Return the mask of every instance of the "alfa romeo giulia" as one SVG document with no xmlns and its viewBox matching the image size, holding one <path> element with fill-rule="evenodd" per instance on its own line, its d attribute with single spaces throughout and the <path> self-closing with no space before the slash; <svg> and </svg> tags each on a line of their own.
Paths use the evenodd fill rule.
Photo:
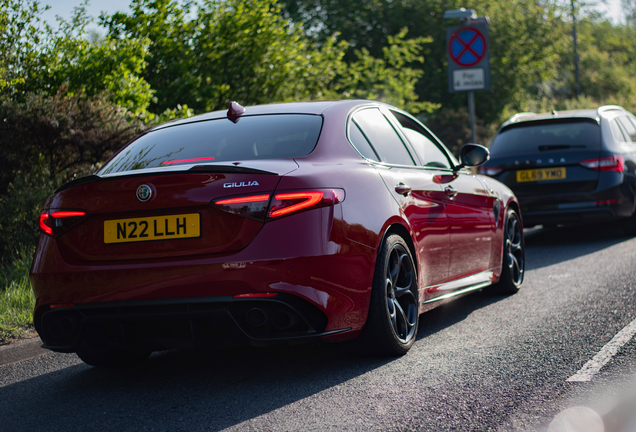
<svg viewBox="0 0 636 432">
<path fill-rule="evenodd" d="M 374 354 L 401 355 L 409 351 L 416 338 L 420 314 L 455 297 L 482 289 L 501 294 L 516 293 L 524 278 L 524 242 L 519 204 L 511 191 L 497 181 L 467 170 L 488 160 L 488 149 L 471 143 L 462 148 L 459 161 L 424 125 L 407 113 L 380 102 L 348 100 L 293 103 L 247 107 L 232 102 L 229 109 L 167 123 L 142 134 L 116 153 L 94 174 L 63 184 L 46 202 L 40 217 L 41 233 L 30 275 L 37 300 L 33 320 L 45 347 L 58 352 L 74 352 L 88 364 L 97 366 L 128 365 L 144 361 L 152 351 L 183 347 L 211 348 L 246 343 L 261 345 L 318 338 L 329 341 L 358 340 L 360 348 Z"/>
</svg>

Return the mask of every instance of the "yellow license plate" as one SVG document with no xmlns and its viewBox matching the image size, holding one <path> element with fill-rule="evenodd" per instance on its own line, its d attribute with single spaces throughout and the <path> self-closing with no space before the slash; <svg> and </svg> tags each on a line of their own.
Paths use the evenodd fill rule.
<svg viewBox="0 0 636 432">
<path fill-rule="evenodd" d="M 549 180 L 560 180 L 566 178 L 566 167 L 559 167 L 557 168 L 546 168 L 542 169 L 522 170 L 516 172 L 516 176 L 517 182 L 527 182 Z"/>
<path fill-rule="evenodd" d="M 163 240 L 198 237 L 200 236 L 200 215 L 197 213 L 191 214 L 171 215 L 151 217 L 111 220 L 104 221 L 104 243 L 114 243 L 135 242 L 157 240 Z"/>
</svg>

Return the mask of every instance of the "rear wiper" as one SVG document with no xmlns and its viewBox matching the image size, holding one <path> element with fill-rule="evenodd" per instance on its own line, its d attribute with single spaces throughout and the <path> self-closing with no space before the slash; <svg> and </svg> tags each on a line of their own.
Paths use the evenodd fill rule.
<svg viewBox="0 0 636 432">
<path fill-rule="evenodd" d="M 538 147 L 540 151 L 560 150 L 572 148 L 586 148 L 586 146 L 582 145 L 541 145 Z"/>
</svg>

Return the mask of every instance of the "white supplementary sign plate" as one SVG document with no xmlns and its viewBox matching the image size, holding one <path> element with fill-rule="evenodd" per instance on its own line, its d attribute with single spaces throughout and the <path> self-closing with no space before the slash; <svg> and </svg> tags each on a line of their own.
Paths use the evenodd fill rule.
<svg viewBox="0 0 636 432">
<path fill-rule="evenodd" d="M 485 76 L 483 68 L 475 68 L 473 69 L 462 69 L 453 71 L 453 85 L 455 91 L 478 90 L 485 89 Z"/>
</svg>

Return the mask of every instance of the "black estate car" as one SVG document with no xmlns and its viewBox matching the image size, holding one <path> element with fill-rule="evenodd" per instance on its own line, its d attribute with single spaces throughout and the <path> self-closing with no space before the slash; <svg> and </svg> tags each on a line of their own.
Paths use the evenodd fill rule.
<svg viewBox="0 0 636 432">
<path fill-rule="evenodd" d="M 519 199 L 525 226 L 563 224 L 621 219 L 629 235 L 636 233 L 635 199 L 636 139 L 636 117 L 620 106 L 602 106 L 596 110 L 554 111 L 550 113 L 520 113 L 513 116 L 501 126 L 490 147 L 491 159 L 479 169 L 479 173 L 488 175 L 506 184 Z"/>
</svg>

